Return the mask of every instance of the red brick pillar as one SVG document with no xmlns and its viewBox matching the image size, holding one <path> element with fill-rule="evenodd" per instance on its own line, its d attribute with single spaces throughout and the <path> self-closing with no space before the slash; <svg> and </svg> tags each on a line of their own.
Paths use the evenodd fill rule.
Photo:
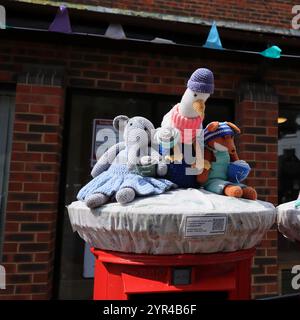
<svg viewBox="0 0 300 320">
<path fill-rule="evenodd" d="M 242 133 L 237 142 L 240 158 L 248 161 L 252 168 L 252 171 L 246 183 L 256 188 L 260 200 L 268 201 L 277 206 L 277 195 L 278 191 L 277 184 L 278 175 L 277 170 L 278 157 L 277 153 L 278 133 L 277 121 L 278 115 L 278 99 L 273 89 L 265 84 L 247 83 L 241 85 L 237 99 L 236 106 L 236 124 L 242 129 Z M 274 225 L 272 230 L 269 231 L 257 249 L 252 272 L 252 289 L 253 297 L 261 297 L 275 295 L 278 293 L 277 247 L 277 227 Z"/>
<path fill-rule="evenodd" d="M 7 290 L 0 290 L 0 298 L 15 299 L 47 299 L 51 297 L 55 237 L 58 201 L 58 196 L 62 139 L 62 125 L 64 105 L 64 92 L 62 78 L 56 70 L 43 70 L 37 69 L 20 75 L 16 89 L 16 100 L 12 152 L 10 170 L 8 201 L 6 215 L 5 237 L 3 252 L 3 260 L 7 275 Z"/>
</svg>

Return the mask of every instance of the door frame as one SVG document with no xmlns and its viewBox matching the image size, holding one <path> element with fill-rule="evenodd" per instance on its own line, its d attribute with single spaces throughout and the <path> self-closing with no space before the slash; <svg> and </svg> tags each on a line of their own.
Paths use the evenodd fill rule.
<svg viewBox="0 0 300 320">
<path fill-rule="evenodd" d="M 3 112 L 2 116 L 5 115 L 5 118 L 3 122 L 6 126 L 1 125 L 0 128 L 1 136 L 5 138 L 0 140 L 0 157 L 3 151 L 4 156 L 2 162 L 0 158 L 0 176 L 3 173 L 2 179 L 0 181 L 0 242 L 0 261 L 2 261 L 4 238 L 5 229 L 6 213 L 7 198 L 8 192 L 9 178 L 11 155 L 12 144 L 13 138 L 13 128 L 15 109 L 15 91 L 11 90 L 0 90 L 0 107 L 7 110 L 0 110 L 0 114 Z M 1 140 L 3 144 L 1 147 Z"/>
</svg>

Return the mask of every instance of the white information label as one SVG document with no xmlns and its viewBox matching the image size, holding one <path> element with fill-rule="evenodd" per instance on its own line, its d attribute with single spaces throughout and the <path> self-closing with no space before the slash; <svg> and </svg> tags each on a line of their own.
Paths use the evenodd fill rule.
<svg viewBox="0 0 300 320">
<path fill-rule="evenodd" d="M 185 226 L 185 237 L 191 237 L 206 236 L 211 235 L 224 234 L 226 230 L 227 224 L 227 216 L 223 215 L 208 215 L 204 216 L 187 216 Z"/>
</svg>

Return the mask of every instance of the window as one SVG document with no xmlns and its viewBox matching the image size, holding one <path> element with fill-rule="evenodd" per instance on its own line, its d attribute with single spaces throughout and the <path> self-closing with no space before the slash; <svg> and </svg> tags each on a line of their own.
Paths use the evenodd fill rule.
<svg viewBox="0 0 300 320">
<path fill-rule="evenodd" d="M 14 114 L 14 97 L 12 93 L 8 92 L 0 92 L 0 260 L 2 256 L 2 249 L 4 233 L 6 203 L 7 197 L 8 181 L 9 171 L 10 155 L 12 139 L 13 116 Z"/>
<path fill-rule="evenodd" d="M 59 225 L 61 234 L 58 238 L 58 243 L 61 247 L 56 269 L 56 275 L 59 285 L 56 293 L 59 299 L 92 299 L 93 280 L 85 277 L 88 273 L 84 262 L 87 258 L 87 249 L 83 241 L 77 234 L 72 232 L 67 210 L 63 207 L 76 200 L 76 196 L 81 187 L 90 180 L 91 165 L 91 152 L 93 133 L 93 119 L 100 119 L 112 120 L 116 116 L 122 114 L 132 117 L 138 115 L 143 116 L 152 121 L 155 127 L 159 127 L 163 116 L 180 100 L 181 97 L 144 94 L 116 93 L 93 91 L 69 91 L 67 109 L 65 114 L 66 118 L 64 144 L 64 164 L 62 170 L 62 185 L 60 194 L 63 195 Z M 233 101 L 221 101 L 210 99 L 207 103 L 206 123 L 215 120 L 226 120 L 233 121 Z"/>
</svg>

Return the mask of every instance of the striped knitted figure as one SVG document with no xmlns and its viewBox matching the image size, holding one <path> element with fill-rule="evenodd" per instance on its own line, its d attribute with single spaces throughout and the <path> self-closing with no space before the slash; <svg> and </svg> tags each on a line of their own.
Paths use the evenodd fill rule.
<svg viewBox="0 0 300 320">
<path fill-rule="evenodd" d="M 79 191 L 76 199 L 85 201 L 88 207 L 93 208 L 98 207 L 108 202 L 111 198 L 115 198 L 119 203 L 124 204 L 131 202 L 138 195 L 142 196 L 160 194 L 174 187 L 175 184 L 163 178 L 157 178 L 154 176 L 164 176 L 167 172 L 167 165 L 161 161 L 161 157 L 158 152 L 151 148 L 150 144 L 155 130 L 153 124 L 148 120 L 142 117 L 134 117 L 130 119 L 125 116 L 119 116 L 114 119 L 113 125 L 115 129 L 123 131 L 124 140 L 108 149 L 98 161 L 90 174 L 95 178 L 92 180 Z"/>
<path fill-rule="evenodd" d="M 207 190 L 214 193 L 240 198 L 244 198 L 252 200 L 257 200 L 257 195 L 256 190 L 244 184 L 240 183 L 240 181 L 244 180 L 250 172 L 250 168 L 248 164 L 239 160 L 234 142 L 234 136 L 240 133 L 240 129 L 232 123 L 228 122 L 212 122 L 204 129 L 204 138 L 205 146 L 204 159 L 210 163 L 210 169 L 205 168 L 201 174 L 197 178 L 199 183 Z"/>
</svg>

